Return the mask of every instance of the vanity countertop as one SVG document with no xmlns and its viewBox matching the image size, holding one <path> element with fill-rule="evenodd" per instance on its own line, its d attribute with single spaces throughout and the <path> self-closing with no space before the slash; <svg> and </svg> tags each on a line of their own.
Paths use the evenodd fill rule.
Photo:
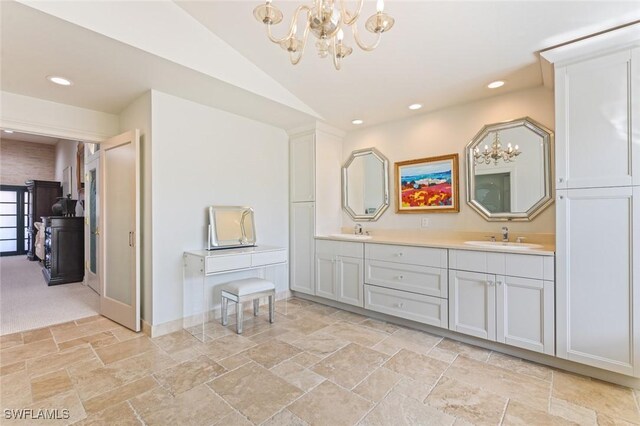
<svg viewBox="0 0 640 426">
<path fill-rule="evenodd" d="M 465 241 L 475 240 L 474 241 L 482 240 L 484 238 L 462 238 L 458 236 L 445 237 L 441 236 L 434 238 L 422 232 L 409 235 L 408 234 L 388 235 L 378 235 L 372 234 L 370 239 L 365 240 L 336 237 L 329 235 L 319 235 L 315 237 L 316 239 L 338 241 L 367 243 L 370 244 L 388 244 L 412 246 L 477 251 L 485 251 L 529 255 L 555 256 L 555 248 L 554 244 L 546 243 L 537 243 L 543 247 L 522 250 L 499 246 L 492 247 L 484 246 L 477 246 L 466 244 Z"/>
</svg>

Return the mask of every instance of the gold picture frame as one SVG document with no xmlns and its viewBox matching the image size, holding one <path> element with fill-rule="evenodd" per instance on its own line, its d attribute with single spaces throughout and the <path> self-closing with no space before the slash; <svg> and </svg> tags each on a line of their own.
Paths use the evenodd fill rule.
<svg viewBox="0 0 640 426">
<path fill-rule="evenodd" d="M 456 213 L 460 211 L 459 194 L 459 161 L 458 154 L 446 155 L 399 162 L 395 162 L 395 201 L 396 213 Z"/>
</svg>

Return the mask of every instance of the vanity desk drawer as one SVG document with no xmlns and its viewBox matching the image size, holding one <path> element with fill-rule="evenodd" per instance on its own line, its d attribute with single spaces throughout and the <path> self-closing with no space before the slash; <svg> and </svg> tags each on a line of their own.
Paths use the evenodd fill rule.
<svg viewBox="0 0 640 426">
<path fill-rule="evenodd" d="M 450 269 L 519 277 L 537 279 L 554 280 L 554 260 L 553 256 L 546 256 L 531 254 L 519 254 L 488 252 L 464 250 L 449 250 L 449 265 Z"/>
<path fill-rule="evenodd" d="M 224 271 L 248 268 L 252 266 L 251 254 L 247 253 L 248 254 L 238 254 L 226 256 L 206 257 L 206 269 L 205 273 L 207 274 Z"/>
<path fill-rule="evenodd" d="M 253 253 L 251 259 L 251 266 L 261 266 L 275 264 L 279 263 L 283 263 L 287 261 L 287 254 L 286 250 L 279 250 L 277 251 L 266 252 L 260 253 Z"/>
<path fill-rule="evenodd" d="M 440 298 L 422 295 L 369 285 L 365 285 L 365 308 L 374 311 L 422 323 L 444 328 L 448 328 L 448 312 L 447 299 Z"/>
<path fill-rule="evenodd" d="M 447 250 L 443 249 L 422 247 L 415 247 L 399 245 L 379 244 L 370 244 L 365 244 L 365 258 L 369 260 L 375 260 L 398 263 L 424 266 L 440 268 L 447 268 Z"/>
<path fill-rule="evenodd" d="M 365 265 L 365 283 L 378 286 L 415 293 L 432 296 L 446 298 L 448 294 L 448 278 L 446 269 L 404 264 L 374 260 L 366 260 Z"/>
</svg>

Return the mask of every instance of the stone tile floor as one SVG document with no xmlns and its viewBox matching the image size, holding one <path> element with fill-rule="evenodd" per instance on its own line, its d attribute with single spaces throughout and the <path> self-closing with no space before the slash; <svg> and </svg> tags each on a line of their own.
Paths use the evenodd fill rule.
<svg viewBox="0 0 640 426">
<path fill-rule="evenodd" d="M 276 324 L 270 325 L 264 312 L 256 318 L 247 313 L 242 337 L 235 334 L 234 325 L 207 324 L 205 343 L 182 331 L 152 339 L 129 331 L 103 317 L 92 317 L 47 328 L 0 337 L 0 400 L 3 424 L 47 424 L 252 425 L 410 425 L 516 424 L 539 425 L 561 424 L 602 425 L 640 424 L 637 393 L 630 389 L 575 375 L 479 348 L 296 298 L 278 302 Z M 66 409 L 69 418 L 56 421 L 8 421 L 4 409 Z"/>
</svg>

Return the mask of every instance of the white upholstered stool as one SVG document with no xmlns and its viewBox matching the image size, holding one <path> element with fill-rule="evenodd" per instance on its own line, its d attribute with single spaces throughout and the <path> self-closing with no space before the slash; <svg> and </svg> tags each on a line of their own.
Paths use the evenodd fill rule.
<svg viewBox="0 0 640 426">
<path fill-rule="evenodd" d="M 242 303 L 246 301 L 253 300 L 254 316 L 258 316 L 259 306 L 259 298 L 268 296 L 269 304 L 269 319 L 270 323 L 274 323 L 275 293 L 275 284 L 265 279 L 257 278 L 248 278 L 229 282 L 221 286 L 221 300 L 222 304 L 221 309 L 221 321 L 223 326 L 226 326 L 228 322 L 228 301 L 230 300 L 236 303 L 236 329 L 238 334 L 242 333 L 243 314 Z"/>
</svg>

